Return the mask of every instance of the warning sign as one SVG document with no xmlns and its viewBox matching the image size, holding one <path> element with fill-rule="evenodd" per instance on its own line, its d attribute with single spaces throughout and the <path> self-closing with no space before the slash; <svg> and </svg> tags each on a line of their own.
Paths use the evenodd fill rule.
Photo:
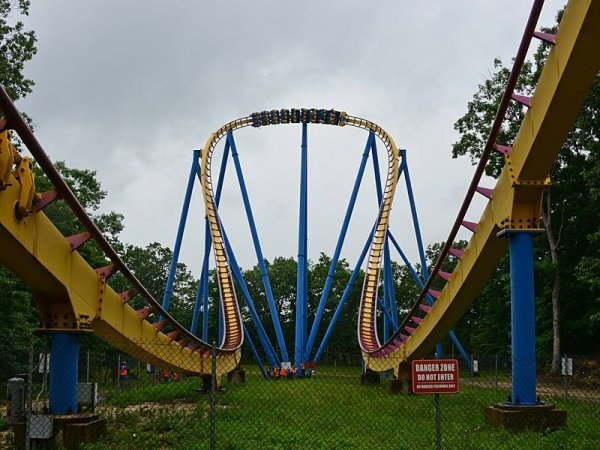
<svg viewBox="0 0 600 450">
<path fill-rule="evenodd" d="M 413 392 L 417 394 L 456 393 L 459 391 L 459 370 L 458 361 L 454 359 L 429 359 L 427 360 L 416 360 L 412 361 L 412 386 Z"/>
</svg>

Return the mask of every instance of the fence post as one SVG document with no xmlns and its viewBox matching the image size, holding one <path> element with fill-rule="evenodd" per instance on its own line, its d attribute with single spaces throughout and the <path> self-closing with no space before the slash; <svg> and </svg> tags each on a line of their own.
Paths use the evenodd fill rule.
<svg viewBox="0 0 600 450">
<path fill-rule="evenodd" d="M 120 382 L 119 375 L 121 363 L 120 352 L 118 355 L 117 367 L 115 380 L 116 382 L 116 387 L 119 388 L 120 388 Z"/>
<path fill-rule="evenodd" d="M 30 426 L 30 418 L 32 410 L 32 404 L 33 374 L 34 370 L 33 363 L 34 359 L 33 355 L 34 349 L 33 350 L 34 340 L 33 333 L 29 339 L 27 374 L 26 389 L 25 414 L 25 450 L 29 450 L 31 447 L 31 442 L 30 437 L 31 433 Z"/>
<path fill-rule="evenodd" d="M 88 348 L 87 352 L 86 363 L 86 382 L 88 382 L 89 384 L 90 374 L 90 351 Z"/>
<path fill-rule="evenodd" d="M 565 397 L 568 398 L 568 383 L 569 369 L 568 360 L 568 356 L 565 352 L 563 359 L 562 367 L 564 375 L 565 393 Z"/>
<path fill-rule="evenodd" d="M 435 415 L 436 437 L 436 450 L 442 450 L 441 422 L 441 398 L 439 393 L 436 393 L 434 401 L 435 403 Z"/>
<path fill-rule="evenodd" d="M 210 441 L 209 445 L 211 450 L 215 449 L 215 436 L 216 414 L 216 388 L 217 390 L 216 381 L 216 344 L 213 340 L 211 351 L 211 382 L 210 405 Z"/>
<path fill-rule="evenodd" d="M 473 363 L 474 359 L 474 355 L 472 353 L 471 356 L 470 373 L 470 377 L 471 385 L 473 385 L 474 379 L 474 367 Z"/>
<path fill-rule="evenodd" d="M 498 386 L 498 354 L 496 354 L 495 357 L 495 387 L 497 390 Z"/>
</svg>

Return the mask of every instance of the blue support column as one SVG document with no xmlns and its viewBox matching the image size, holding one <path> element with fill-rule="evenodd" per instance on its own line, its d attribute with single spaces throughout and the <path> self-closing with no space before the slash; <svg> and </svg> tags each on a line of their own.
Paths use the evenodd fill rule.
<svg viewBox="0 0 600 450">
<path fill-rule="evenodd" d="M 240 188 L 253 242 L 263 284 L 277 339 L 278 344 L 281 352 L 281 361 L 288 362 L 289 358 L 280 322 L 265 264 L 252 211 L 250 204 L 248 195 L 237 150 L 232 132 L 228 132 L 227 139 L 231 146 L 232 155 Z"/>
<path fill-rule="evenodd" d="M 195 335 L 197 335 L 198 324 L 200 311 L 200 305 L 202 301 L 202 297 L 204 278 L 204 271 L 202 268 L 201 272 L 195 299 L 194 307 L 192 316 L 192 320 L 190 328 L 190 332 Z"/>
<path fill-rule="evenodd" d="M 321 294 L 317 309 L 309 337 L 307 342 L 304 357 L 306 362 L 309 360 L 320 325 L 328 296 L 332 285 L 333 279 L 347 231 L 354 207 L 368 158 L 370 149 L 375 136 L 373 132 L 370 131 L 361 160 L 349 202 L 347 208 L 342 226 L 329 268 L 324 288 Z"/>
<path fill-rule="evenodd" d="M 373 227 L 359 257 L 349 280 L 346 285 L 335 311 L 323 338 L 315 355 L 314 362 L 317 363 L 322 355 L 325 349 L 341 313 L 358 275 L 371 243 L 375 229 L 375 227 Z"/>
<path fill-rule="evenodd" d="M 203 291 L 203 320 L 202 339 L 206 342 L 208 342 L 209 320 L 209 268 L 208 263 L 203 266 L 204 279 L 204 283 L 202 287 Z"/>
<path fill-rule="evenodd" d="M 236 258 L 224 228 L 222 230 L 227 254 L 230 262 L 230 267 L 234 276 L 246 301 L 246 303 L 250 317 L 254 325 L 270 366 L 273 367 L 280 364 L 280 362 L 275 351 L 261 322 L 250 294 L 242 273 L 237 262 Z"/>
<path fill-rule="evenodd" d="M 391 257 L 389 247 L 389 238 L 387 234 L 384 250 L 384 280 L 388 280 L 386 287 L 388 299 L 388 307 L 390 323 L 395 333 L 399 326 L 398 317 L 398 311 L 395 294 L 393 273 L 391 261 Z"/>
<path fill-rule="evenodd" d="M 308 179 L 307 170 L 307 124 L 303 122 L 302 127 L 301 158 L 300 185 L 299 216 L 298 249 L 297 272 L 296 311 L 295 342 L 294 365 L 297 369 L 299 375 L 303 375 L 301 369 L 303 361 L 303 356 L 306 340 L 307 291 L 307 183 Z"/>
<path fill-rule="evenodd" d="M 535 342 L 535 314 L 534 291 L 533 246 L 533 234 L 529 231 L 510 231 L 508 234 L 509 240 L 511 288 L 512 368 L 512 404 L 531 405 L 536 404 L 536 365 Z"/>
<path fill-rule="evenodd" d="M 183 204 L 175 243 L 168 276 L 164 293 L 162 307 L 167 312 L 169 308 L 171 295 L 181 246 L 185 229 L 194 182 L 194 178 L 198 172 L 198 159 L 200 156 L 200 150 L 194 150 L 192 162 Z"/>
<path fill-rule="evenodd" d="M 245 341 L 249 346 L 258 366 L 261 373 L 264 379 L 268 380 L 269 378 L 267 373 L 262 362 L 258 353 L 245 324 L 243 324 Z"/>
<path fill-rule="evenodd" d="M 383 273 L 383 299 L 381 302 L 380 308 L 382 308 L 383 316 L 383 338 L 384 342 L 388 340 L 390 336 L 391 324 L 390 316 L 389 293 L 389 281 L 386 277 L 388 272 L 385 269 L 385 264 L 384 262 Z"/>
<path fill-rule="evenodd" d="M 404 175 L 414 228 L 421 265 L 421 271 L 424 282 L 426 282 L 429 277 L 429 273 L 420 229 L 412 187 L 406 156 L 406 149 L 400 149 L 401 161 L 401 171 Z M 438 357 L 443 357 L 443 349 L 441 343 L 437 343 L 436 346 L 436 353 Z M 455 337 L 453 331 L 451 331 L 451 336 L 458 344 L 459 351 L 464 352 L 461 345 Z M 427 299 L 430 306 L 433 302 L 433 299 L 428 294 Z M 470 359 L 468 359 L 470 368 Z"/>
<path fill-rule="evenodd" d="M 382 300 L 378 297 L 377 298 L 377 303 L 380 309 L 387 318 L 390 323 L 393 323 L 393 320 L 390 314 L 389 310 L 386 309 Z"/>
<path fill-rule="evenodd" d="M 388 229 L 388 237 L 400 255 L 406 266 L 420 289 L 424 289 L 424 284 L 422 280 L 414 269 L 391 232 Z M 448 334 L 469 369 L 471 369 L 472 362 L 470 357 L 465 351 L 453 330 L 450 330 Z M 432 297 L 428 294 L 426 294 L 426 298 L 429 305 L 432 305 L 434 301 Z"/>
<path fill-rule="evenodd" d="M 79 337 L 77 333 L 69 332 L 58 332 L 51 335 L 50 378 L 50 413 L 58 415 L 72 414 L 77 412 L 77 389 L 78 377 Z"/>
</svg>

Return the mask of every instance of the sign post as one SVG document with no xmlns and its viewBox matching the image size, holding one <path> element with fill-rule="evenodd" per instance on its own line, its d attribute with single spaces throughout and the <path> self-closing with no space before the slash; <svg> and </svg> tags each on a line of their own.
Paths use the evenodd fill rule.
<svg viewBox="0 0 600 450">
<path fill-rule="evenodd" d="M 435 406 L 436 444 L 436 449 L 441 449 L 441 401 L 440 394 L 451 394 L 459 392 L 459 365 L 457 359 L 429 359 L 425 360 L 412 360 L 412 391 L 416 394 L 435 394 L 434 402 Z"/>
</svg>

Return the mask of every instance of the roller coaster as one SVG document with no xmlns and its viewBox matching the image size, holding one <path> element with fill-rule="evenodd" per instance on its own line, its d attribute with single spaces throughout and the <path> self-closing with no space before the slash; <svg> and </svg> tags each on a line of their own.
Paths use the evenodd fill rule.
<svg viewBox="0 0 600 450">
<path fill-rule="evenodd" d="M 550 185 L 549 172 L 599 70 L 600 1 L 570 0 L 556 35 L 534 31 L 544 1 L 535 0 L 505 90 L 476 170 L 456 219 L 431 273 L 421 273 L 422 291 L 401 323 L 381 308 L 378 293 L 389 264 L 389 220 L 399 175 L 408 173 L 403 156 L 390 135 L 373 122 L 331 109 L 285 109 L 253 114 L 228 123 L 211 134 L 201 151 L 197 153 L 190 180 L 199 175 L 205 205 L 207 240 L 212 246 L 219 290 L 222 328 L 216 350 L 208 341 L 204 326 L 201 338 L 197 334 L 197 322 L 189 329 L 169 314 L 169 285 L 162 303 L 153 297 L 125 264 L 75 197 L 4 90 L 0 90 L 0 107 L 5 117 L 0 123 L 0 261 L 32 288 L 44 330 L 52 334 L 50 410 L 57 415 L 76 409 L 78 333 L 90 331 L 140 360 L 184 373 L 210 373 L 211 352 L 216 351 L 218 375 L 238 365 L 245 333 L 234 282 L 244 291 L 242 278 L 218 212 L 222 178 L 213 187 L 212 160 L 217 143 L 225 137 L 225 152 L 231 150 L 235 161 L 237 153 L 232 133 L 242 128 L 287 124 L 302 124 L 304 149 L 308 124 L 358 127 L 369 132 L 365 154 L 374 149 L 376 137 L 386 148 L 388 170 L 378 193 L 379 211 L 363 254 L 368 253 L 358 317 L 358 340 L 366 368 L 378 371 L 392 370 L 399 377 L 404 363 L 427 354 L 450 330 L 467 309 L 502 257 L 510 246 L 512 302 L 513 398 L 525 405 L 536 403 L 535 366 L 535 328 L 533 296 L 532 235 L 539 231 L 542 193 Z M 551 48 L 533 97 L 516 94 L 515 85 L 533 37 L 546 41 Z M 297 326 L 295 364 L 309 363 L 322 308 L 320 303 L 310 336 L 307 331 L 305 312 L 306 299 L 299 295 L 296 320 L 304 325 Z M 64 201 L 86 231 L 65 238 L 42 211 L 53 201 Z M 527 111 L 514 143 L 496 142 L 510 101 L 520 102 Z M 36 193 L 32 159 L 21 154 L 10 141 L 13 130 L 55 187 L 51 192 Z M 481 177 L 493 151 L 503 154 L 505 165 L 494 189 L 480 187 Z M 92 238 L 111 262 L 106 267 L 92 268 L 76 250 Z M 300 221 L 298 293 L 306 287 L 306 221 Z M 465 220 L 473 199 L 477 192 L 489 200 L 478 222 Z M 271 364 L 289 361 L 283 338 L 278 334 L 281 359 L 258 332 Z M 128 280 L 131 289 L 117 293 L 107 281 L 118 271 Z M 473 232 L 466 249 L 452 247 L 461 226 Z M 387 329 L 381 342 L 377 326 L 379 314 L 384 314 Z M 440 270 L 449 257 L 458 261 L 452 274 Z M 136 295 L 145 300 L 145 306 L 135 310 L 129 302 Z M 208 276 L 206 263 L 199 286 L 206 291 Z M 246 197 L 244 201 L 253 232 L 255 227 Z M 435 279 L 445 282 L 439 292 L 432 288 Z M 306 196 L 304 190 L 299 207 L 306 213 Z M 301 180 L 306 176 L 306 160 L 303 152 Z M 258 331 L 261 322 L 248 308 Z M 277 312 L 272 310 L 272 319 L 276 322 Z M 197 321 L 199 301 L 193 318 Z M 259 263 L 263 260 L 256 245 Z M 52 380 L 60 380 L 60 385 L 52 385 Z"/>
</svg>

